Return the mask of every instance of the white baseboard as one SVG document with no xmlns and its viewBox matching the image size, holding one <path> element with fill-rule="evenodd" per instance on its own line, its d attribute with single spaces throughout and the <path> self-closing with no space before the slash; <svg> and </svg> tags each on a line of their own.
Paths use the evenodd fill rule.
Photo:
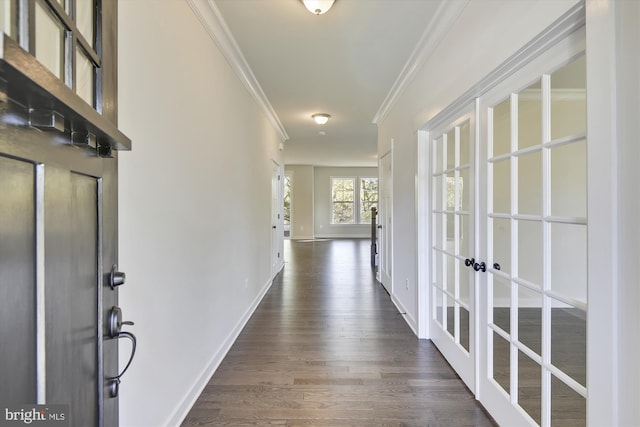
<svg viewBox="0 0 640 427">
<path fill-rule="evenodd" d="M 225 357 L 262 300 L 273 284 L 273 279 L 270 279 L 263 287 L 250 306 L 234 327 L 218 350 L 213 356 L 182 401 L 174 411 L 165 426 L 169 427 L 181 425 L 184 420 L 211 378 Z"/>
<path fill-rule="evenodd" d="M 401 314 L 403 312 L 403 317 L 406 322 L 412 330 L 417 337 L 418 335 L 417 321 L 409 313 L 400 300 L 395 297 L 395 295 L 391 295 L 391 299 L 394 304 Z"/>
</svg>

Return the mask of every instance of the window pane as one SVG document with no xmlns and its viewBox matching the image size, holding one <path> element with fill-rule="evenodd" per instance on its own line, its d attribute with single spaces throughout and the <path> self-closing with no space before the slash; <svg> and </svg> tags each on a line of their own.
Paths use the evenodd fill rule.
<svg viewBox="0 0 640 427">
<path fill-rule="evenodd" d="M 86 102 L 93 107 L 94 105 L 94 76 L 95 74 L 93 65 L 80 49 L 76 49 L 76 93 Z"/>
<path fill-rule="evenodd" d="M 290 225 L 291 221 L 291 193 L 292 189 L 291 182 L 291 178 L 289 175 L 285 175 L 284 186 L 284 210 L 283 217 L 285 225 Z"/>
<path fill-rule="evenodd" d="M 62 59 L 63 46 L 64 42 L 63 35 L 63 29 L 59 22 L 49 11 L 49 7 L 38 2 L 35 3 L 35 27 L 36 31 L 35 50 L 35 55 L 38 61 L 50 70 L 57 78 L 61 79 L 63 74 L 62 71 L 63 66 Z"/>
<path fill-rule="evenodd" d="M 12 29 L 11 22 L 11 18 L 13 11 L 13 2 L 5 0 L 0 4 L 0 32 L 5 33 L 11 37 L 15 37 Z"/>
<path fill-rule="evenodd" d="M 586 312 L 562 303 L 559 301 L 551 299 L 552 306 L 551 311 L 551 362 L 555 366 L 584 386 L 586 386 L 586 343 L 587 339 L 586 324 Z"/>
<path fill-rule="evenodd" d="M 360 223 L 371 223 L 371 208 L 376 207 L 377 209 L 378 197 L 378 178 L 360 178 Z"/>
<path fill-rule="evenodd" d="M 80 0 L 75 3 L 75 18 L 78 29 L 82 35 L 91 45 L 93 47 L 94 39 L 93 41 L 94 33 L 94 1 Z"/>
<path fill-rule="evenodd" d="M 556 377 L 552 375 L 551 388 L 551 425 L 556 426 L 586 426 L 586 399 L 569 387 Z"/>
<path fill-rule="evenodd" d="M 332 178 L 332 198 L 333 202 L 332 217 L 332 224 L 350 224 L 354 223 L 354 178 Z"/>
<path fill-rule="evenodd" d="M 541 385 L 542 375 L 541 366 L 522 352 L 518 350 L 518 400 L 519 404 L 536 423 L 541 424 Z"/>
<path fill-rule="evenodd" d="M 503 388 L 506 393 L 510 393 L 510 343 L 503 339 L 501 336 L 494 332 L 493 335 L 493 379 Z"/>
</svg>

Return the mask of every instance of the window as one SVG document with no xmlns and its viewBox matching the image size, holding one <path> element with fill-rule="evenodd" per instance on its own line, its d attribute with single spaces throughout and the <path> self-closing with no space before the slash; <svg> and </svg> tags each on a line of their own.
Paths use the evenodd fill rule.
<svg viewBox="0 0 640 427">
<path fill-rule="evenodd" d="M 291 194 L 292 190 L 291 177 L 290 175 L 285 174 L 284 179 L 284 206 L 283 219 L 285 227 L 290 226 L 291 222 Z"/>
<path fill-rule="evenodd" d="M 377 207 L 378 199 L 378 178 L 367 178 L 342 177 L 331 179 L 332 201 L 332 224 L 366 224 L 371 223 L 371 207 Z"/>
<path fill-rule="evenodd" d="M 355 213 L 354 209 L 355 199 L 355 178 L 332 178 L 332 224 L 351 224 L 355 223 Z"/>
<path fill-rule="evenodd" d="M 371 208 L 376 207 L 377 209 L 378 199 L 378 178 L 361 178 L 360 181 L 360 223 L 371 224 Z"/>
</svg>

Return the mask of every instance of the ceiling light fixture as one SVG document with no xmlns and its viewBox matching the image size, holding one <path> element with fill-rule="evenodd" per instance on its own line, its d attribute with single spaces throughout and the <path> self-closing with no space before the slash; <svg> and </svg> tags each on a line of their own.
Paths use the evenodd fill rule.
<svg viewBox="0 0 640 427">
<path fill-rule="evenodd" d="M 326 124 L 331 116 L 329 114 L 321 113 L 316 113 L 311 116 L 316 123 L 320 125 L 322 125 Z"/>
<path fill-rule="evenodd" d="M 305 7 L 312 13 L 316 15 L 320 15 L 325 13 L 331 8 L 335 1 L 336 0 L 301 0 Z"/>
</svg>

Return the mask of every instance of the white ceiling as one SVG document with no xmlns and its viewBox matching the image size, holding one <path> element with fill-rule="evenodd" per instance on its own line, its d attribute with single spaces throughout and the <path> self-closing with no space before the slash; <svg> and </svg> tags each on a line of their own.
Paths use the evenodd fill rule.
<svg viewBox="0 0 640 427">
<path fill-rule="evenodd" d="M 289 137 L 285 144 L 285 163 L 330 166 L 377 166 L 377 130 L 372 121 L 422 37 L 432 18 L 444 0 L 338 0 L 327 14 L 316 16 L 307 11 L 299 0 L 215 0 L 216 5 Z M 309 116 L 318 112 L 331 114 L 332 118 L 323 126 L 316 125 Z M 322 129 L 327 135 L 318 134 Z"/>
</svg>

